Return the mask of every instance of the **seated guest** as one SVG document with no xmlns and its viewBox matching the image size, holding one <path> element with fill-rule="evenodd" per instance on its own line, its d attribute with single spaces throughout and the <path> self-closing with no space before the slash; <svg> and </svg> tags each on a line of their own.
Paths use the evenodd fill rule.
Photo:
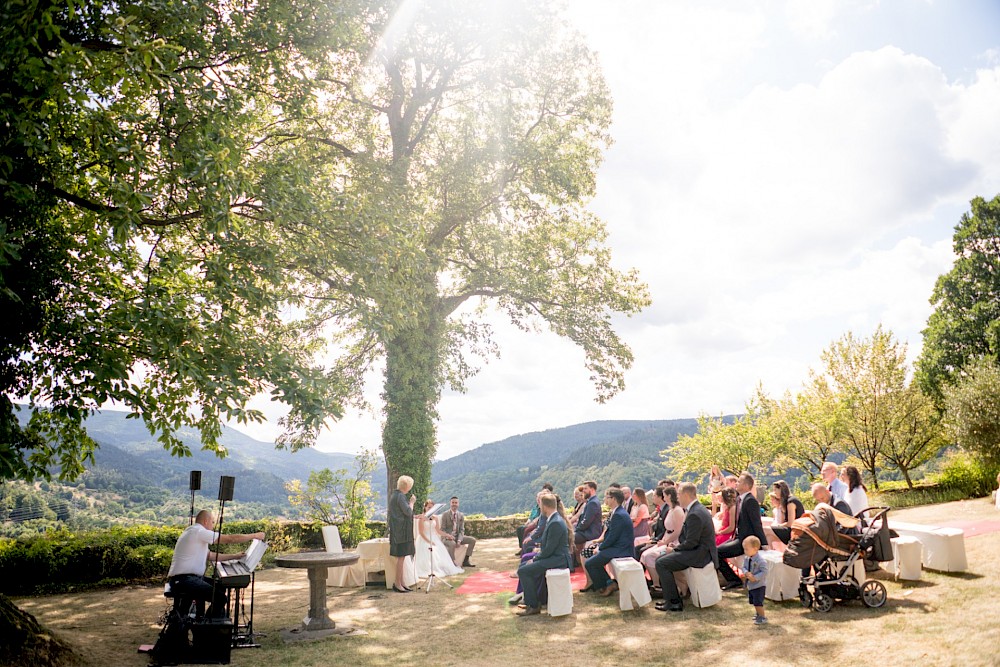
<svg viewBox="0 0 1000 667">
<path fill-rule="evenodd" d="M 676 486 L 674 481 L 671 479 L 664 479 L 659 481 L 657 485 L 663 487 L 672 487 Z"/>
<path fill-rule="evenodd" d="M 654 588 L 659 587 L 659 580 L 655 567 L 655 563 L 658 558 L 672 550 L 678 544 L 681 529 L 685 516 L 684 509 L 680 506 L 677 487 L 669 487 L 662 490 L 666 502 L 660 510 L 663 515 L 663 532 L 641 554 L 639 559 L 645 568 L 650 578 L 651 584 Z"/>
<path fill-rule="evenodd" d="M 846 497 L 842 498 L 851 508 L 853 514 L 855 515 L 868 509 L 869 505 L 869 500 L 866 493 L 867 489 L 863 483 L 860 472 L 855 466 L 849 465 L 844 467 L 841 473 L 841 480 L 845 485 L 847 489 Z M 865 512 L 864 516 L 867 517 L 869 513 Z"/>
<path fill-rule="evenodd" d="M 607 530 L 596 554 L 586 560 L 584 565 L 594 589 L 604 596 L 610 596 L 617 588 L 617 583 L 610 581 L 605 567 L 613 558 L 629 558 L 633 557 L 634 543 L 632 521 L 622 506 L 624 495 L 620 489 L 609 488 L 605 495 L 605 500 L 611 511 Z"/>
<path fill-rule="evenodd" d="M 744 555 L 742 542 L 748 536 L 753 535 L 763 544 L 767 543 L 761 519 L 760 505 L 752 492 L 755 487 L 755 480 L 749 473 L 745 472 L 738 477 L 737 488 L 738 495 L 737 502 L 736 529 L 733 538 L 718 546 L 718 569 L 726 581 L 722 589 L 727 590 L 742 587 L 742 582 L 733 570 L 726 559 Z"/>
<path fill-rule="evenodd" d="M 663 592 L 663 601 L 656 604 L 658 610 L 679 612 L 683 610 L 683 605 L 677 589 L 674 573 L 689 568 L 701 568 L 711 563 L 718 567 L 719 558 L 715 542 L 714 527 L 710 513 L 698 500 L 696 486 L 690 483 L 681 483 L 678 496 L 685 513 L 678 544 L 672 551 L 658 558 L 655 567 Z"/>
<path fill-rule="evenodd" d="M 814 483 L 811 489 L 812 495 L 816 503 L 824 503 L 830 505 L 835 509 L 847 515 L 852 515 L 850 506 L 843 500 L 837 497 L 831 493 L 827 485 L 822 483 Z"/>
<path fill-rule="evenodd" d="M 522 557 L 533 552 L 540 541 L 541 536 L 544 531 L 546 523 L 546 518 L 543 512 L 539 517 L 537 525 L 530 535 L 526 536 L 522 545 Z M 540 497 L 548 492 L 541 491 L 536 495 L 536 499 L 540 507 Z"/>
<path fill-rule="evenodd" d="M 526 534 L 530 534 L 537 526 L 540 514 L 540 509 L 537 503 L 531 510 L 527 521 L 523 525 L 518 527 L 516 531 L 519 544 L 519 550 L 516 555 L 521 555 L 524 537 Z M 542 492 L 547 492 L 551 493 L 554 487 L 548 483 L 542 484 Z"/>
<path fill-rule="evenodd" d="M 805 514 L 805 510 L 801 501 L 790 494 L 790 490 L 786 482 L 781 479 L 773 483 L 771 496 L 772 502 L 778 513 L 776 519 L 771 528 L 777 538 L 786 544 L 790 541 L 791 526 L 794 521 Z"/>
<path fill-rule="evenodd" d="M 580 557 L 581 561 L 585 561 L 595 555 L 604 539 L 613 514 L 609 512 L 605 517 L 602 523 L 602 529 L 600 534 L 597 538 L 586 542 L 580 552 Z M 586 582 L 585 586 L 581 589 L 581 592 L 589 592 L 594 589 L 588 573 L 585 569 Z"/>
<path fill-rule="evenodd" d="M 632 497 L 634 501 L 632 508 L 629 512 L 633 527 L 634 543 L 639 544 L 638 540 L 644 542 L 649 540 L 649 534 L 650 514 L 645 491 L 641 488 L 637 488 L 632 492 Z"/>
<path fill-rule="evenodd" d="M 557 511 L 556 497 L 548 492 L 540 497 L 541 513 L 546 516 L 546 528 L 541 537 L 540 552 L 529 562 L 523 563 L 518 569 L 518 577 L 522 589 L 525 608 L 519 614 L 524 616 L 540 614 L 540 607 L 537 592 L 547 570 L 571 567 L 571 558 L 569 546 L 572 540 L 567 524 Z"/>
<path fill-rule="evenodd" d="M 210 552 L 209 545 L 243 543 L 254 539 L 265 540 L 264 532 L 249 534 L 223 534 L 214 531 L 215 523 L 214 514 L 208 510 L 201 510 L 197 515 L 194 523 L 183 531 L 177 541 L 168 573 L 168 580 L 173 595 L 187 597 L 202 603 L 210 600 L 209 616 L 220 618 L 227 616 L 226 605 L 226 590 L 223 586 L 214 587 L 212 578 L 205 576 L 206 567 L 210 563 L 241 559 L 245 553 L 225 554 Z"/>
<path fill-rule="evenodd" d="M 634 500 L 632 497 L 632 489 L 628 486 L 623 485 L 619 487 L 622 491 L 625 499 L 625 501 L 622 505 L 625 511 L 631 515 L 631 511 L 634 504 Z"/>
<path fill-rule="evenodd" d="M 648 540 L 636 543 L 635 552 L 634 557 L 639 560 L 641 553 L 658 542 L 662 538 L 664 530 L 664 523 L 669 507 L 665 507 L 664 488 L 658 486 L 653 492 L 654 509 L 651 516 L 651 525 Z"/>
<path fill-rule="evenodd" d="M 571 514 L 568 518 L 569 525 L 574 528 L 584 507 L 586 499 L 582 486 L 577 486 L 574 491 L 574 499 L 575 505 Z"/>
<path fill-rule="evenodd" d="M 585 544 L 589 541 L 596 539 L 602 533 L 602 519 L 603 512 L 600 500 L 597 496 L 597 484 L 593 481 L 586 481 L 583 485 L 587 500 L 578 520 L 574 532 L 574 564 L 580 562 L 580 554 Z"/>
<path fill-rule="evenodd" d="M 727 487 L 720 492 L 721 506 L 719 514 L 720 518 L 716 520 L 716 543 L 719 545 L 733 538 L 735 533 L 737 520 L 736 515 L 737 495 L 734 489 Z"/>
<path fill-rule="evenodd" d="M 846 484 L 839 479 L 838 468 L 836 464 L 830 461 L 827 461 L 822 464 L 821 471 L 821 476 L 831 493 L 840 500 L 845 500 L 847 495 L 848 490 Z"/>
</svg>

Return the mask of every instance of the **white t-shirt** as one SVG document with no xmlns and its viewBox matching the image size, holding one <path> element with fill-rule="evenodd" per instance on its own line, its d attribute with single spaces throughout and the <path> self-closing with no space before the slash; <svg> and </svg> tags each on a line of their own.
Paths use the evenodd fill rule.
<svg viewBox="0 0 1000 667">
<path fill-rule="evenodd" d="M 167 578 L 185 574 L 204 575 L 207 564 L 210 545 L 216 543 L 219 538 L 219 533 L 211 531 L 200 524 L 196 523 L 184 530 L 176 545 Z"/>
</svg>

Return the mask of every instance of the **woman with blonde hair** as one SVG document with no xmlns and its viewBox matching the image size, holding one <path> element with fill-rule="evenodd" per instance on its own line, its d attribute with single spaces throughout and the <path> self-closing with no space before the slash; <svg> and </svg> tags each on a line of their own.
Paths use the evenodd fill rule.
<svg viewBox="0 0 1000 667">
<path fill-rule="evenodd" d="M 407 498 L 406 494 L 412 489 L 414 482 L 411 476 L 402 475 L 397 480 L 397 488 L 391 495 L 388 502 L 387 523 L 389 538 L 390 556 L 395 557 L 395 581 L 393 585 L 393 591 L 403 593 L 413 591 L 404 585 L 404 571 L 405 557 L 415 555 L 415 546 L 413 526 L 413 506 L 416 498 L 412 495 Z"/>
</svg>

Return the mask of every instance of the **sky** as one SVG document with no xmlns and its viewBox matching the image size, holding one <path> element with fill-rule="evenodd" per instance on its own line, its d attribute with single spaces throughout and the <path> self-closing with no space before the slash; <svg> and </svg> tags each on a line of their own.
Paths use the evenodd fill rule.
<svg viewBox="0 0 1000 667">
<path fill-rule="evenodd" d="M 880 1 L 822 0 L 716 2 L 709 0 L 568 0 L 566 17 L 598 54 L 614 102 L 613 145 L 607 152 L 591 209 L 605 220 L 617 268 L 636 267 L 650 288 L 653 305 L 636 317 L 616 319 L 616 328 L 636 354 L 625 391 L 604 405 L 597 405 L 580 350 L 550 332 L 524 333 L 491 315 L 501 358 L 486 360 L 463 394 L 445 391 L 439 407 L 439 460 L 517 434 L 606 419 L 671 419 L 739 412 L 759 382 L 773 397 L 798 390 L 825 347 L 848 331 L 866 337 L 881 323 L 907 344 L 911 360 L 918 356 L 934 281 L 953 264 L 951 233 L 973 197 L 1000 194 L 1000 3 L 995 0 Z M 351 453 L 380 444 L 380 376 L 372 375 L 368 391 L 375 413 L 350 413 L 321 436 L 318 449 Z M 265 441 L 277 435 L 275 420 L 248 433 Z"/>
</svg>

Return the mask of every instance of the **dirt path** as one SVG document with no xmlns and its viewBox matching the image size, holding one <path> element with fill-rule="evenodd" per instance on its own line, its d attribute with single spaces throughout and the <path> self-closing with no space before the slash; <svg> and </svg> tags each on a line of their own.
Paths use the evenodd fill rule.
<svg viewBox="0 0 1000 667">
<path fill-rule="evenodd" d="M 926 572 L 920 582 L 894 582 L 886 572 L 878 575 L 889 589 L 889 603 L 881 610 L 869 610 L 856 603 L 836 606 L 828 615 L 804 610 L 795 602 L 766 604 L 772 625 L 756 629 L 749 620 L 753 613 L 742 594 L 730 593 L 715 607 L 669 615 L 647 608 L 634 612 L 620 612 L 615 597 L 608 599 L 577 593 L 573 615 L 554 619 L 544 615 L 525 619 L 515 618 L 505 601 L 509 595 L 457 595 L 442 585 L 431 592 L 402 595 L 375 589 L 328 589 L 328 604 L 334 620 L 351 623 L 369 633 L 361 637 L 335 637 L 316 642 L 284 644 L 278 632 L 297 625 L 308 609 L 308 588 L 305 571 L 274 568 L 257 573 L 255 627 L 264 634 L 262 648 L 235 651 L 231 663 L 242 666 L 327 665 L 456 665 L 539 664 L 547 666 L 590 664 L 642 665 L 675 663 L 680 657 L 695 664 L 769 665 L 874 662 L 888 666 L 913 662 L 962 666 L 999 664 L 995 655 L 1000 642 L 1000 583 L 996 575 L 996 554 L 1000 553 L 1000 532 L 990 532 L 966 539 L 970 572 L 956 575 Z M 136 647 L 155 641 L 160 616 L 166 608 L 161 586 L 16 599 L 16 603 L 67 640 L 95 667 L 140 666 L 149 663 Z M 890 518 L 923 523 L 996 520 L 999 515 L 987 499 L 902 510 Z M 476 548 L 477 569 L 512 570 L 515 540 L 482 540 Z M 462 575 L 449 579 L 456 586 L 464 579 Z"/>
</svg>

